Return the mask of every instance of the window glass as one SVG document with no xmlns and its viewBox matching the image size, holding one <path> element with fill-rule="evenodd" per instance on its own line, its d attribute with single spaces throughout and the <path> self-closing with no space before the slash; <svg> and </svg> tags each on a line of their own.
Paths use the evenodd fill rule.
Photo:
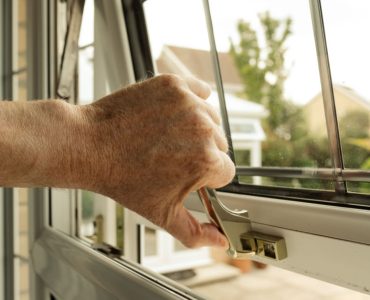
<svg viewBox="0 0 370 300">
<path fill-rule="evenodd" d="M 352 1 L 344 0 L 339 1 L 327 0 L 323 0 L 322 5 L 328 48 L 333 84 L 337 115 L 339 126 L 342 149 L 345 168 L 354 169 L 370 170 L 370 94 L 368 70 L 370 69 L 370 58 L 368 54 L 370 51 L 370 41 L 366 38 L 370 24 L 369 12 L 370 6 L 369 1 L 363 0 L 356 0 Z M 370 193 L 370 183 L 360 182 L 348 182 L 347 186 L 350 191 L 366 193 Z"/>
<path fill-rule="evenodd" d="M 168 0 L 162 1 L 153 0 L 144 2 L 144 10 L 146 17 L 147 27 L 155 70 L 157 74 L 170 73 L 186 76 L 192 75 L 206 82 L 211 86 L 212 90 L 211 96 L 207 101 L 216 108 L 218 107 L 218 97 L 214 75 L 207 29 L 204 13 L 202 1 L 194 0 L 185 1 L 177 0 Z M 143 264 L 148 267 L 156 271 L 162 272 L 183 271 L 188 268 L 198 267 L 210 263 L 209 249 L 191 250 L 187 249 L 168 234 L 160 230 L 156 230 L 156 240 L 158 252 L 155 257 L 143 258 Z M 166 7 L 166 13 L 158 11 L 159 6 Z M 150 239 L 146 236 L 145 247 L 154 247 L 148 245 Z"/>
<path fill-rule="evenodd" d="M 238 9 L 230 9 L 230 1 L 210 1 L 215 38 L 219 56 L 222 77 L 234 146 L 236 161 L 238 166 L 266 167 L 331 168 L 331 163 L 316 55 L 309 5 L 308 1 L 298 2 L 293 0 L 273 1 L 235 1 L 234 5 Z M 253 177 L 239 176 L 239 182 L 298 188 L 333 189 L 332 183 L 318 180 L 288 179 L 280 179 L 269 177 Z"/>
<path fill-rule="evenodd" d="M 123 251 L 123 208 L 113 200 L 101 195 L 88 191 L 81 190 L 77 192 L 77 205 L 79 213 L 78 224 L 78 232 L 79 236 L 100 247 L 104 247 L 108 245 L 117 247 Z M 95 83 L 100 79 L 95 77 L 94 71 L 100 62 L 96 62 L 103 57 L 95 57 L 94 20 L 95 20 L 94 1 L 90 0 L 85 2 L 81 27 L 79 42 L 78 69 L 77 71 L 78 77 L 78 89 L 77 104 L 87 104 L 91 103 L 97 98 L 94 94 L 103 92 L 97 90 Z"/>
<path fill-rule="evenodd" d="M 249 166 L 331 168 L 323 110 L 314 116 L 321 125 L 311 129 L 306 108 L 316 98 L 321 97 L 319 76 L 308 2 L 303 5 L 294 1 L 231 1 L 217 1 L 210 2 L 219 56 L 232 136 L 237 164 Z M 315 289 L 303 291 L 303 287 L 312 279 L 270 267 L 256 271 L 265 265 L 255 264 L 248 260 L 238 261 L 230 260 L 221 249 L 210 249 L 202 258 L 209 258 L 198 264 L 195 262 L 202 256 L 189 250 L 162 231 L 145 228 L 144 248 L 145 255 L 142 263 L 153 270 L 164 274 L 170 278 L 191 288 L 207 299 L 266 299 L 272 297 L 284 298 L 283 293 L 289 288 L 296 299 L 308 294 L 324 292 L 329 286 L 318 281 L 314 283 Z M 145 16 L 153 59 L 157 73 L 175 73 L 181 75 L 193 75 L 209 83 L 212 88 L 212 93 L 208 102 L 218 109 L 218 98 L 203 7 L 201 1 L 148 0 L 144 2 Z M 279 85 L 282 95 L 276 102 L 283 108 L 279 111 L 270 112 L 269 102 L 253 101 L 244 94 L 245 87 L 235 61 L 230 50 L 230 37 L 234 44 L 238 42 L 238 21 L 250 22 L 261 40 L 261 51 L 266 55 L 259 15 L 270 11 L 270 16 L 281 22 L 289 17 L 293 20 L 291 26 L 292 32 L 284 45 L 284 83 Z M 314 179 L 302 180 L 245 177 L 238 178 L 241 182 L 258 183 L 277 186 L 302 187 L 332 189 L 331 185 Z M 266 74 L 267 84 L 276 81 L 274 74 Z M 289 281 L 301 280 L 301 287 L 295 286 L 293 291 Z M 315 105 L 322 108 L 322 101 L 316 100 Z M 242 64 L 241 69 L 248 68 L 248 64 Z M 282 63 L 277 57 L 276 64 Z M 258 65 L 263 70 L 263 62 Z M 272 87 L 270 93 L 277 92 Z M 285 118 L 290 123 L 284 124 Z M 279 66 L 268 66 L 273 69 Z M 166 10 L 158 9 L 166 6 Z M 285 277 L 284 283 L 279 281 Z M 261 290 L 256 289 L 261 284 Z M 337 293 L 343 295 L 343 290 Z"/>
</svg>

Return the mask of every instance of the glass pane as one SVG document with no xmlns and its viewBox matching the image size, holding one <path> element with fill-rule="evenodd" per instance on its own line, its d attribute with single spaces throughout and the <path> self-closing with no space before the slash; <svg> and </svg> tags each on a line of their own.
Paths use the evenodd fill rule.
<svg viewBox="0 0 370 300">
<path fill-rule="evenodd" d="M 113 200 L 101 195 L 87 191 L 79 191 L 80 207 L 81 214 L 80 216 L 79 231 L 80 237 L 86 238 L 92 242 L 98 244 L 102 244 L 106 243 L 113 246 L 123 249 L 123 214 L 122 207 Z"/>
<path fill-rule="evenodd" d="M 123 208 L 114 201 L 104 196 L 88 191 L 80 191 L 77 193 L 79 213 L 79 236 L 101 246 L 106 244 L 123 249 Z M 94 69 L 98 63 L 102 63 L 96 61 L 95 53 L 94 34 L 94 1 L 90 0 L 85 2 L 79 42 L 78 71 L 78 91 L 77 104 L 87 104 L 91 103 L 97 98 L 95 94 L 97 90 L 95 84 L 99 79 L 95 78 Z"/>
<path fill-rule="evenodd" d="M 226 97 L 235 148 L 236 157 L 238 165 L 253 165 L 303 167 L 331 167 L 322 105 L 318 100 L 315 105 L 322 110 L 314 116 L 320 117 L 319 134 L 307 124 L 315 125 L 315 119 L 310 124 L 305 108 L 317 94 L 321 97 L 318 71 L 308 3 L 302 7 L 302 1 L 244 1 L 217 1 L 210 2 L 212 11 Z M 331 285 L 269 266 L 261 271 L 256 268 L 266 267 L 247 261 L 231 261 L 221 249 L 213 249 L 208 252 L 208 262 L 196 265 L 199 253 L 184 250 L 179 242 L 170 240 L 158 230 L 157 235 L 158 252 L 154 260 L 150 262 L 153 270 L 164 273 L 174 280 L 189 287 L 208 299 L 234 299 L 305 298 L 309 294 L 316 299 L 320 299 L 320 293 L 325 293 Z M 258 103 L 243 95 L 244 89 L 242 80 L 236 65 L 230 53 L 229 36 L 236 42 L 238 37 L 237 24 L 239 18 L 259 27 L 258 14 L 270 10 L 272 16 L 281 20 L 289 16 L 294 20 L 288 45 L 286 65 L 290 67 L 283 91 L 285 96 L 283 106 L 289 113 L 289 125 L 271 127 L 268 122 L 276 122 L 268 114 L 267 103 Z M 202 1 L 162 0 L 144 1 L 146 21 L 154 62 L 158 73 L 175 73 L 181 75 L 193 75 L 209 83 L 214 90 L 208 101 L 217 108 L 218 100 L 209 48 L 209 44 Z M 153 240 L 154 232 L 145 230 L 145 253 L 154 253 L 153 249 L 148 249 L 148 241 Z M 349 293 L 349 297 L 356 296 L 350 291 L 334 287 L 335 291 L 327 293 L 329 298 L 335 293 L 344 297 Z M 293 182 L 283 183 L 269 179 L 272 185 L 289 185 L 298 184 L 302 186 L 302 182 Z M 323 188 L 322 182 L 310 182 L 311 187 Z M 171 270 L 163 270 L 171 264 Z M 268 80 L 275 80 L 268 74 Z M 324 188 L 331 190 L 331 185 Z M 278 110 L 275 115 L 280 116 Z"/>
<path fill-rule="evenodd" d="M 309 6 L 308 1 L 285 0 L 281 1 L 235 1 L 231 10 L 229 1 L 211 0 L 210 4 L 224 87 L 236 160 L 237 165 L 245 166 L 330 168 L 331 164 L 317 60 Z M 295 179 L 285 180 L 263 177 L 253 177 L 251 183 L 275 186 L 304 187 L 318 189 L 332 189 L 332 185 L 328 182 Z M 239 181 L 250 183 L 249 178 L 240 177 Z"/>
<path fill-rule="evenodd" d="M 339 1 L 329 0 L 323 0 L 322 5 L 329 55 L 336 105 L 345 168 L 356 169 L 370 170 L 370 94 L 368 70 L 370 69 L 370 43 L 367 38 L 370 25 L 369 11 L 370 7 L 369 1 L 365 0 L 343 0 Z M 370 183 L 348 183 L 348 190 L 357 192 L 370 193 Z"/>
</svg>

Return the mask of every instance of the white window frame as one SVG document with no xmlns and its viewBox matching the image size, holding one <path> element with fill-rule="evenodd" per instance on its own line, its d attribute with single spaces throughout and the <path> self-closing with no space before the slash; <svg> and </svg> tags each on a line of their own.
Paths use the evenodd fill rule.
<svg viewBox="0 0 370 300">
<path fill-rule="evenodd" d="M 370 294 L 370 254 L 370 237 L 367 233 L 370 228 L 370 212 L 365 209 L 343 207 L 293 201 L 228 193 L 219 193 L 220 198 L 228 207 L 248 209 L 253 228 L 258 231 L 285 237 L 288 253 L 287 259 L 277 262 L 262 258 L 252 258 L 257 260 L 366 293 Z M 141 266 L 122 260 L 111 259 L 97 252 L 76 238 L 63 234 L 48 225 L 49 214 L 48 189 L 36 189 L 31 191 L 30 210 L 30 229 L 31 255 L 33 259 L 33 272 L 31 269 L 31 299 L 48 299 L 48 291 L 52 291 L 58 299 L 68 298 L 91 299 L 109 299 L 130 293 L 130 298 L 146 299 L 150 293 L 150 299 L 188 299 L 199 298 L 189 291 L 164 278 L 145 270 Z M 47 89 L 54 86 L 48 78 L 48 56 L 45 52 L 47 40 L 47 14 L 52 11 L 43 0 L 38 0 L 28 5 L 30 17 L 36 18 L 37 22 L 31 27 L 29 36 L 34 46 L 29 50 L 32 63 L 29 67 L 31 74 L 38 74 L 31 81 L 30 98 L 45 98 L 49 96 Z M 125 28 L 123 21 L 118 28 L 121 38 L 118 54 L 126 63 L 122 69 L 129 74 L 133 73 Z M 112 9 L 106 2 L 100 2 L 112 17 L 122 12 L 121 1 L 110 1 L 116 6 Z M 193 193 L 186 202 L 187 207 L 194 211 L 203 212 L 198 198 Z M 126 253 L 128 258 L 137 259 L 137 238 L 132 236 L 129 242 L 135 242 Z M 73 215 L 67 208 L 66 217 L 72 222 Z M 131 213 L 127 212 L 128 216 L 125 220 L 130 220 Z M 135 227 L 135 221 L 127 225 Z"/>
</svg>

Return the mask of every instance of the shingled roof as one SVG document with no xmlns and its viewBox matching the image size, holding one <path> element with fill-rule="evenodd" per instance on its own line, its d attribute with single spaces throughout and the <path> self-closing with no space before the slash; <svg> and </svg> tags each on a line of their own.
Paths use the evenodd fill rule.
<svg viewBox="0 0 370 300">
<path fill-rule="evenodd" d="M 162 49 L 162 51 L 156 62 L 158 71 L 160 73 L 175 73 L 185 75 L 189 75 L 191 74 L 211 84 L 215 82 L 211 57 L 210 52 L 205 50 L 196 49 L 179 47 L 177 46 L 165 45 Z M 227 52 L 219 52 L 218 55 L 221 69 L 222 79 L 225 86 L 234 86 L 238 89 L 242 88 L 242 83 L 237 69 L 236 68 L 232 58 Z"/>
</svg>

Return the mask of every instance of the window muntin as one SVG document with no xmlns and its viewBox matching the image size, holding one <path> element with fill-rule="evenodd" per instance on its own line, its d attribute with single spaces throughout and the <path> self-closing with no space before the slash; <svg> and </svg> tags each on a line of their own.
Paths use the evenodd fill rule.
<svg viewBox="0 0 370 300">
<path fill-rule="evenodd" d="M 346 1 L 339 1 L 324 0 L 322 4 L 324 21 L 328 46 L 334 94 L 342 148 L 344 167 L 350 169 L 370 170 L 370 93 L 367 72 L 370 68 L 370 60 L 368 56 L 370 49 L 370 43 L 365 37 L 370 24 L 368 14 L 369 2 L 364 0 Z M 369 182 L 347 182 L 347 187 L 349 191 L 370 194 L 370 183 Z M 335 5 L 335 9 L 331 8 Z"/>
</svg>

